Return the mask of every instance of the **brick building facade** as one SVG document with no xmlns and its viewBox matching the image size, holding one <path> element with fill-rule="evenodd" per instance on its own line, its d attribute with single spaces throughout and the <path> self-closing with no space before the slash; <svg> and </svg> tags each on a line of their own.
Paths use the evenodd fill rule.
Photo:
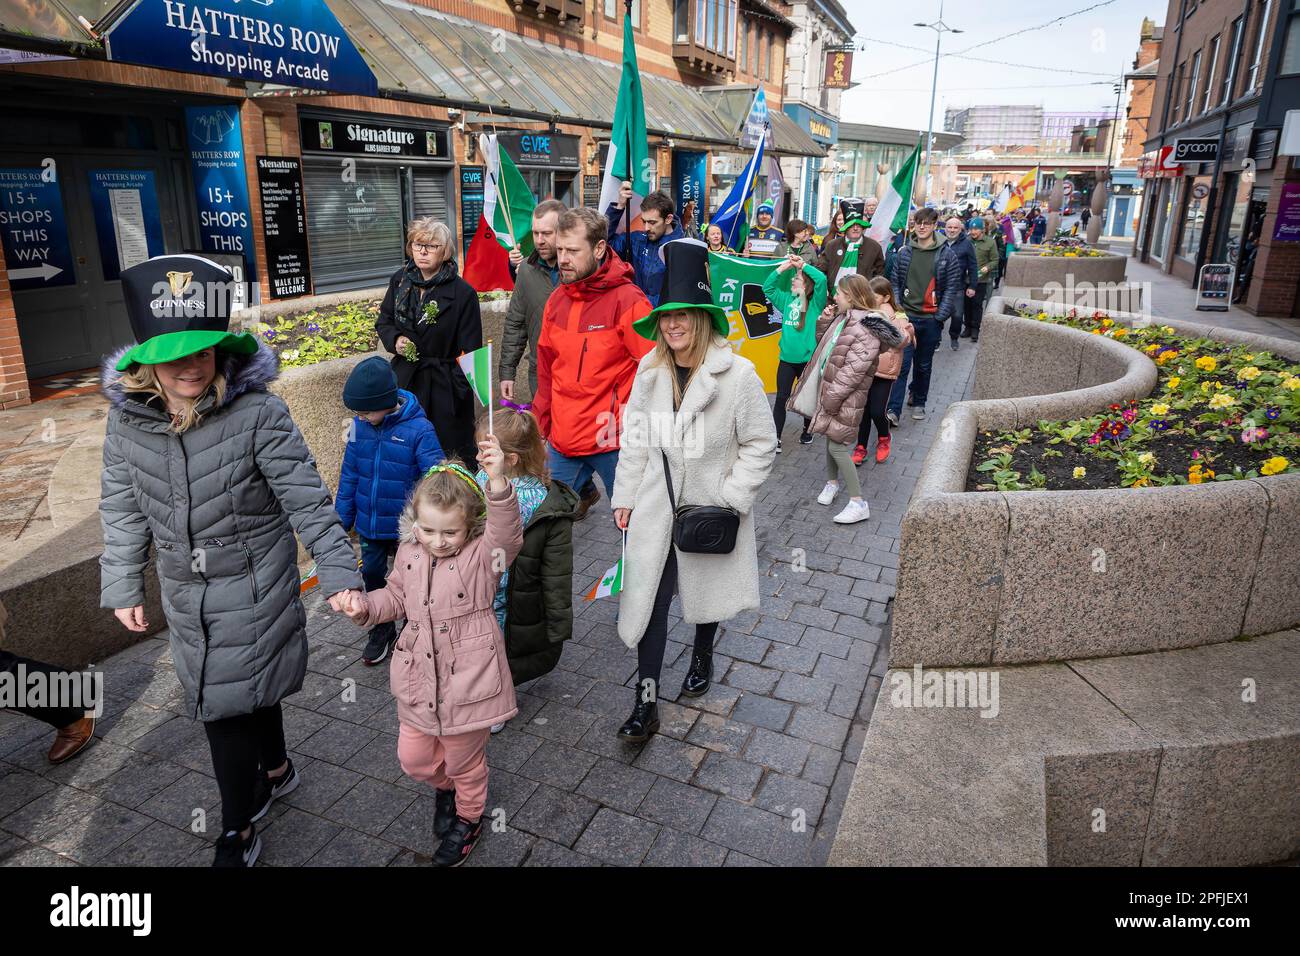
<svg viewBox="0 0 1300 956">
<path fill-rule="evenodd" d="M 546 150 L 515 157 L 538 198 L 552 194 L 572 204 L 591 203 L 612 115 L 622 52 L 622 0 L 417 0 L 403 7 L 374 0 L 313 0 L 327 5 L 378 79 L 378 95 L 321 92 L 108 60 L 103 42 L 69 42 L 67 30 L 32 31 L 0 23 L 0 46 L 27 53 L 0 59 L 0 171 L 35 176 L 47 168 L 59 170 L 39 201 L 58 206 L 53 241 L 62 243 L 67 265 L 55 283 L 26 268 L 16 283 L 0 250 L 0 409 L 30 401 L 29 378 L 93 366 L 108 348 L 131 338 L 115 276 L 106 261 L 125 252 L 122 223 L 133 222 L 146 231 L 148 254 L 206 250 L 187 109 L 214 105 L 237 110 L 251 247 L 243 253 L 263 303 L 273 299 L 256 157 L 283 157 L 301 163 L 311 275 L 308 293 L 373 286 L 399 265 L 405 223 L 430 213 L 450 222 L 461 249 L 471 236 L 472 197 L 465 176 L 483 161 L 477 154 L 477 133 L 495 130 L 518 151 L 546 143 Z M 633 21 L 653 152 L 662 184 L 669 185 L 679 152 L 697 155 L 736 148 L 734 133 L 695 91 L 725 85 L 762 87 L 775 114 L 782 106 L 790 7 L 774 0 L 634 0 Z M 115 204 L 107 221 L 96 176 L 132 170 L 149 191 L 136 211 Z M 354 125 L 373 138 L 399 134 L 418 143 L 388 156 L 368 155 L 338 139 Z M 89 0 L 68 0 L 63 5 L 109 36 L 126 12 L 95 21 L 102 5 Z M 248 14 L 227 0 L 208 0 L 208 6 Z M 339 183 L 339 166 L 351 169 L 356 182 Z M 782 131 L 799 130 L 784 115 Z"/>
<path fill-rule="evenodd" d="M 1168 9 L 1143 166 L 1148 200 L 1137 248 L 1141 258 L 1194 285 L 1204 264 L 1227 263 L 1234 267 L 1234 300 L 1249 311 L 1264 316 L 1300 316 L 1300 242 L 1273 238 L 1284 192 L 1295 189 L 1300 177 L 1296 157 L 1278 154 L 1279 134 L 1287 112 L 1300 102 L 1300 3 L 1288 0 L 1171 0 Z M 1160 170 L 1161 150 L 1182 141 L 1198 141 L 1193 147 L 1204 160 Z"/>
</svg>

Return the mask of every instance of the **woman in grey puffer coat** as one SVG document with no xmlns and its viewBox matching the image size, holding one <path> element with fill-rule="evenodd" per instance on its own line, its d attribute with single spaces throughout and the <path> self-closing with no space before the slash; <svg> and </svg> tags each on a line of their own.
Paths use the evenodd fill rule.
<svg viewBox="0 0 1300 956">
<path fill-rule="evenodd" d="M 102 388 L 111 405 L 103 454 L 101 515 L 105 541 L 101 565 L 101 603 L 133 630 L 143 631 L 143 572 L 153 543 L 173 658 L 189 710 L 205 723 L 222 800 L 223 834 L 217 846 L 217 865 L 251 865 L 261 845 L 251 824 L 265 814 L 272 799 L 290 792 L 299 780 L 285 750 L 280 702 L 303 685 L 308 651 L 294 532 L 316 559 L 321 588 L 337 609 L 362 582 L 353 550 L 307 448 L 283 401 L 265 390 L 278 373 L 277 356 L 249 336 L 230 335 L 194 352 L 189 349 L 222 333 L 179 331 L 154 335 L 139 346 L 120 350 L 105 363 Z"/>
</svg>

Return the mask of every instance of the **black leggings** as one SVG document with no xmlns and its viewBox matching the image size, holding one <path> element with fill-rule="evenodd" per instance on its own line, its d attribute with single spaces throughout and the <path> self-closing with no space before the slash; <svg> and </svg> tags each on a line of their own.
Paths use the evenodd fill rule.
<svg viewBox="0 0 1300 956">
<path fill-rule="evenodd" d="M 47 686 L 53 687 L 58 675 L 67 674 L 79 677 L 78 672 L 65 670 L 42 662 L 26 658 L 4 651 L 0 651 L 0 672 L 7 672 L 15 675 L 15 687 L 18 667 L 22 665 L 26 675 L 41 673 L 46 675 L 49 682 Z M 14 709 L 28 716 L 42 721 L 56 729 L 63 729 L 84 718 L 86 714 L 86 709 L 52 706 L 26 706 Z M 82 702 L 93 708 L 95 704 L 90 699 Z"/>
<path fill-rule="evenodd" d="M 668 556 L 657 590 L 649 623 L 638 645 L 638 694 L 643 696 L 647 687 L 646 681 L 650 679 L 655 701 L 659 699 L 659 685 L 667 639 L 667 617 L 670 603 L 676 588 L 678 570 L 675 550 L 670 544 Z M 694 650 L 704 652 L 711 652 L 719 623 L 698 623 L 695 627 Z"/>
<path fill-rule="evenodd" d="M 786 404 L 792 392 L 795 380 L 801 375 L 807 363 L 793 363 L 782 360 L 778 364 L 776 383 L 776 392 L 773 413 L 777 436 L 779 441 L 786 419 Z M 804 416 L 804 432 L 808 430 L 811 421 Z"/>
<path fill-rule="evenodd" d="M 241 831 L 250 824 L 251 818 L 258 808 L 254 806 L 258 775 L 280 767 L 287 759 L 281 706 L 277 704 L 246 714 L 205 722 L 216 777 L 222 801 L 222 832 Z"/>
<path fill-rule="evenodd" d="M 876 377 L 872 382 L 867 395 L 867 405 L 859 427 L 858 444 L 867 447 L 873 422 L 880 437 L 888 437 L 890 433 L 890 424 L 886 416 L 888 400 L 895 380 Z"/>
</svg>

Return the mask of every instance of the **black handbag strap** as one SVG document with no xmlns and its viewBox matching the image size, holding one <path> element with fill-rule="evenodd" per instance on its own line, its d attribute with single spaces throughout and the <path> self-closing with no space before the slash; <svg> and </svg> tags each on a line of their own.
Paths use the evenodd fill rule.
<svg viewBox="0 0 1300 956">
<path fill-rule="evenodd" d="M 661 447 L 661 455 L 663 462 L 665 478 L 670 502 L 670 508 L 675 514 L 676 510 L 675 498 L 669 464 L 666 454 Z"/>
</svg>

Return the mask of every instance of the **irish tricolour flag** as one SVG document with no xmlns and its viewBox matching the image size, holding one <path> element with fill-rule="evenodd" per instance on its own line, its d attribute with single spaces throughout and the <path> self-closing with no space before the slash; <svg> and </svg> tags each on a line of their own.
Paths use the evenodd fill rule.
<svg viewBox="0 0 1300 956">
<path fill-rule="evenodd" d="M 462 354 L 457 361 L 469 382 L 476 397 L 483 406 L 490 407 L 492 390 L 491 373 L 491 357 L 492 347 L 490 341 L 486 346 L 469 353 Z"/>
<path fill-rule="evenodd" d="M 872 225 L 867 234 L 883 246 L 891 239 L 894 234 L 905 229 L 909 212 L 915 174 L 922 148 L 919 143 L 894 177 L 885 195 L 881 198 L 875 214 L 872 219 Z"/>
<path fill-rule="evenodd" d="M 605 573 L 600 580 L 586 595 L 586 600 L 593 600 L 612 595 L 618 594 L 623 590 L 624 567 L 624 559 L 620 558 L 618 562 Z"/>
<path fill-rule="evenodd" d="M 509 250 L 519 245 L 526 256 L 531 250 L 531 221 L 535 200 L 520 172 L 493 135 L 480 135 L 480 151 L 485 163 L 484 205 L 475 234 L 466 255 L 463 273 L 465 280 L 478 292 L 514 289 L 509 270 Z"/>
<path fill-rule="evenodd" d="M 656 188 L 657 169 L 648 144 L 643 96 L 635 48 L 633 28 L 629 12 L 625 11 L 623 29 L 622 66 L 611 135 L 598 209 L 603 215 L 610 204 L 617 200 L 622 181 L 631 181 L 633 195 L 629 205 L 630 211 L 618 224 L 617 231 L 643 229 L 639 216 L 641 200 Z"/>
</svg>

